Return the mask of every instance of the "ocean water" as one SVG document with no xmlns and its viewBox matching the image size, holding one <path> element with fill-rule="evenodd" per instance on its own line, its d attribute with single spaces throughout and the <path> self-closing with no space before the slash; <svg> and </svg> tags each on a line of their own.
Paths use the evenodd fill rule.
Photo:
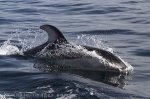
<svg viewBox="0 0 150 99">
<path fill-rule="evenodd" d="M 59 99 L 150 99 L 150 66 L 150 4 L 150 0 L 0 0 L 0 73 L 0 99 L 19 99 L 23 98 L 38 99 L 46 98 Z M 134 67 L 134 71 L 129 75 L 124 75 L 92 71 L 71 71 L 47 70 L 47 63 L 39 60 L 27 57 L 13 57 L 9 55 L 17 51 L 21 48 L 25 50 L 41 44 L 47 40 L 47 35 L 38 27 L 44 24 L 50 24 L 59 28 L 64 34 L 68 41 L 74 44 L 88 45 L 91 46 L 101 48 L 112 51 Z"/>
</svg>

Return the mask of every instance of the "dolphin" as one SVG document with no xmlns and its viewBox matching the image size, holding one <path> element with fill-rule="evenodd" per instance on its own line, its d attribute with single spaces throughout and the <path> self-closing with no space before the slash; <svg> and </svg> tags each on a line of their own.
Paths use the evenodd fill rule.
<svg viewBox="0 0 150 99">
<path fill-rule="evenodd" d="M 70 44 L 66 39 L 63 34 L 59 29 L 54 26 L 46 24 L 39 27 L 43 30 L 48 34 L 48 41 L 43 44 L 28 50 L 24 52 L 24 55 L 27 56 L 35 56 L 39 55 L 40 52 L 43 52 L 43 54 L 47 53 L 42 51 L 45 49 L 45 48 L 49 50 L 51 54 L 52 55 L 57 56 L 54 60 L 54 56 L 51 60 L 53 60 L 54 61 L 49 63 L 52 65 L 62 66 L 66 66 L 66 64 L 70 64 L 68 66 L 71 68 L 78 70 L 79 69 L 95 70 L 109 71 L 117 72 L 126 74 L 132 71 L 133 71 L 133 67 L 129 64 L 113 53 L 110 52 L 103 49 L 102 49 L 89 46 L 78 45 L 84 49 L 81 51 L 85 50 L 88 52 L 92 52 L 90 53 L 95 55 L 93 56 L 89 55 L 85 55 L 85 53 L 80 53 L 80 51 L 79 49 L 79 52 L 69 51 L 71 52 L 67 52 L 66 50 L 67 54 L 65 56 L 64 52 L 60 52 L 64 54 L 62 55 L 63 54 L 55 55 L 51 53 L 55 53 L 55 54 L 59 53 L 59 50 L 57 49 L 63 49 L 65 52 L 66 47 L 61 47 L 62 45 L 65 46 L 71 45 L 71 48 L 74 48 L 74 45 Z M 61 59 L 56 59 L 59 58 L 62 57 Z M 74 50 L 76 51 L 78 50 Z"/>
</svg>

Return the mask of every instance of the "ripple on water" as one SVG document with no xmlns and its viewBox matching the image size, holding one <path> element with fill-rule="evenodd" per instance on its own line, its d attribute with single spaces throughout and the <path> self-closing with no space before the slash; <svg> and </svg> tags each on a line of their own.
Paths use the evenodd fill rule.
<svg viewBox="0 0 150 99">
<path fill-rule="evenodd" d="M 139 56 L 150 57 L 150 50 L 146 49 L 138 49 L 132 53 L 136 54 L 135 55 Z"/>
</svg>

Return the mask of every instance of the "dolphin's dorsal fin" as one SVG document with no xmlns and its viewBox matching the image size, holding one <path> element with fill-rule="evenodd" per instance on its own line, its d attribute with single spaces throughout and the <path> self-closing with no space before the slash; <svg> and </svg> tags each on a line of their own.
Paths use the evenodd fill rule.
<svg viewBox="0 0 150 99">
<path fill-rule="evenodd" d="M 47 24 L 45 25 L 40 26 L 40 30 L 41 29 L 47 32 L 48 36 L 48 43 L 60 43 L 58 44 L 62 43 L 61 44 L 65 43 L 69 43 L 68 42 L 64 36 L 63 36 L 62 32 L 55 27 L 56 26 L 48 25 Z"/>
</svg>

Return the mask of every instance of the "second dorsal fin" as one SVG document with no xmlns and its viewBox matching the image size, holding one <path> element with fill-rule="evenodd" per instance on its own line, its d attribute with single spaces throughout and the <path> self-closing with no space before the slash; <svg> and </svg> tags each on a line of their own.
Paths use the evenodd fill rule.
<svg viewBox="0 0 150 99">
<path fill-rule="evenodd" d="M 56 26 L 48 25 L 47 24 L 45 25 L 40 26 L 40 30 L 41 29 L 47 32 L 48 36 L 48 43 L 68 43 L 68 42 L 64 36 L 63 36 L 62 32 L 55 27 Z"/>
</svg>

